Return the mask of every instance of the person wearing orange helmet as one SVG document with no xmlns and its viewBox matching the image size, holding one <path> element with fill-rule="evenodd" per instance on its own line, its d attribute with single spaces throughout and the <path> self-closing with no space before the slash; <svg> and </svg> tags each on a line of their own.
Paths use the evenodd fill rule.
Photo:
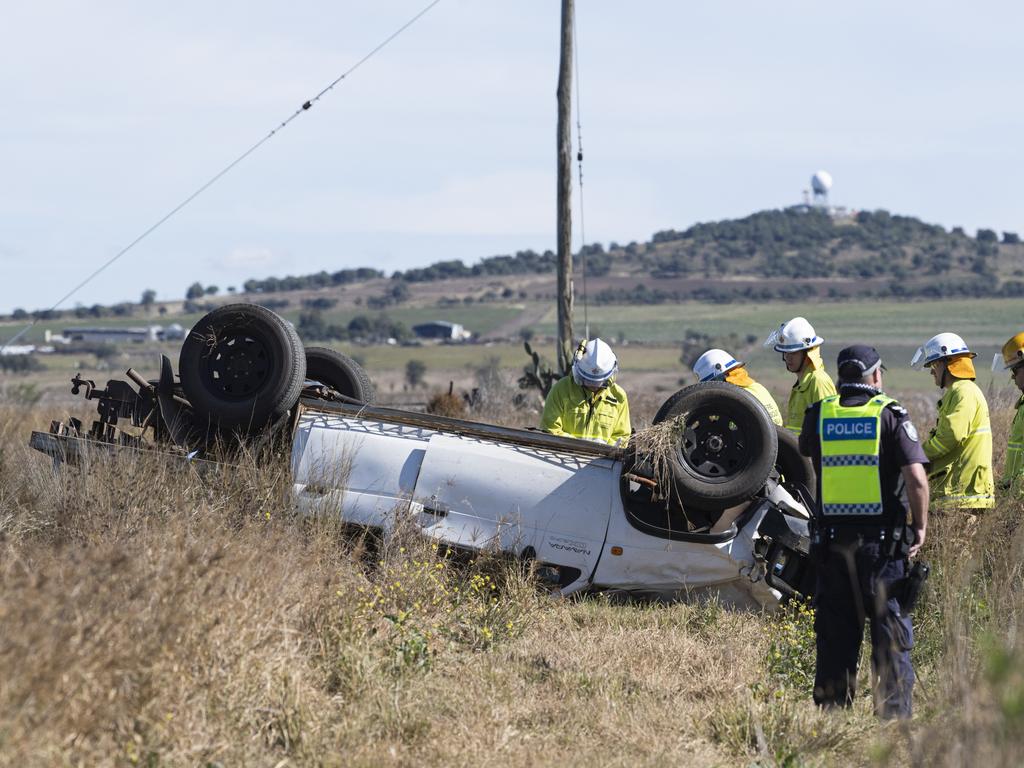
<svg viewBox="0 0 1024 768">
<path fill-rule="evenodd" d="M 1013 489 L 1017 494 L 1024 493 L 1024 395 L 1016 403 L 1016 412 L 1011 427 L 1003 471 L 999 483 L 1000 489 Z M 1011 379 L 1020 391 L 1024 393 L 1024 331 L 1015 335 L 1004 344 L 1001 351 L 1003 370 L 1009 370 Z M 993 366 L 998 363 L 998 357 Z"/>
</svg>

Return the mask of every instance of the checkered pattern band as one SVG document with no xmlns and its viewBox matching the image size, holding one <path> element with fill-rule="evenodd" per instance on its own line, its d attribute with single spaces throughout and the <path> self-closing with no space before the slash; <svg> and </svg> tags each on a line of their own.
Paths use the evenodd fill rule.
<svg viewBox="0 0 1024 768">
<path fill-rule="evenodd" d="M 822 511 L 824 515 L 881 515 L 883 511 L 881 503 L 869 503 L 867 504 L 822 504 Z"/>
<path fill-rule="evenodd" d="M 847 454 L 841 455 L 822 456 L 822 467 L 874 466 L 878 466 L 879 460 L 878 455 L 866 455 Z"/>
</svg>

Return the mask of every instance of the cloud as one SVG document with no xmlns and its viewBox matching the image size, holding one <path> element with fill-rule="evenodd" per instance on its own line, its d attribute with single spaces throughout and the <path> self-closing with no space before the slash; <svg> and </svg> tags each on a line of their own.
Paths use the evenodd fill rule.
<svg viewBox="0 0 1024 768">
<path fill-rule="evenodd" d="M 210 264 L 213 268 L 224 270 L 236 270 L 247 269 L 258 270 L 271 268 L 279 264 L 282 260 L 281 256 L 268 247 L 240 247 L 232 250 L 225 254 L 219 259 L 213 259 Z"/>
</svg>

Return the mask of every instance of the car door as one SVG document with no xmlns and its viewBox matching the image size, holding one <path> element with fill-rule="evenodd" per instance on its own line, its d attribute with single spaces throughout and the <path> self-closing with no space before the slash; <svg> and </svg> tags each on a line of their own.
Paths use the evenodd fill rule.
<svg viewBox="0 0 1024 768">
<path fill-rule="evenodd" d="M 423 526 L 428 535 L 460 547 L 479 550 L 493 549 L 519 556 L 532 554 L 540 561 L 579 569 L 581 579 L 589 580 L 597 564 L 608 527 L 612 494 L 616 492 L 616 462 L 612 459 L 530 446 L 497 442 L 471 437 L 439 433 L 431 436 L 416 483 L 414 499 L 434 521 Z"/>
</svg>

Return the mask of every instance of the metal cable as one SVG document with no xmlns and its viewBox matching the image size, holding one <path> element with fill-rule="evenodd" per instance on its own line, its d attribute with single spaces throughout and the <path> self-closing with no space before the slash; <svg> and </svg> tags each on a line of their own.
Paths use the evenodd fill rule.
<svg viewBox="0 0 1024 768">
<path fill-rule="evenodd" d="M 430 3 L 314 96 L 305 102 L 288 117 L 197 189 L 171 210 L 75 286 L 42 314 L 47 314 L 54 311 L 127 253 L 139 243 L 190 203 L 300 115 L 307 111 L 326 94 L 411 26 L 442 0 L 434 0 Z M 40 318 L 36 317 L 14 336 L 6 341 L 0 349 L 0 354 L 16 342 L 38 323 Z"/>
</svg>

